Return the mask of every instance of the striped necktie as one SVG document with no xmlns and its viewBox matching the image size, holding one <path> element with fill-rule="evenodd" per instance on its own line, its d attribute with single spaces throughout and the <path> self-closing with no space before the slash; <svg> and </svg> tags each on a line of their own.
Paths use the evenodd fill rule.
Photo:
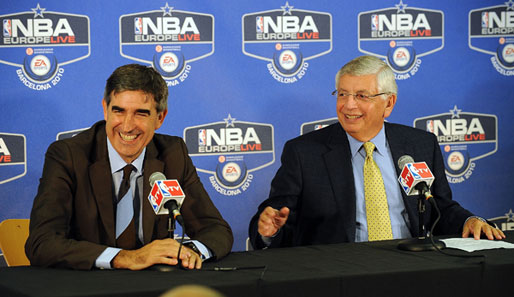
<svg viewBox="0 0 514 297">
<path fill-rule="evenodd" d="M 136 249 L 136 231 L 134 221 L 133 191 L 130 190 L 130 175 L 135 168 L 132 164 L 128 164 L 123 169 L 123 177 L 118 194 L 116 212 L 116 246 L 123 249 Z"/>
<path fill-rule="evenodd" d="M 366 210 L 368 233 L 368 240 L 371 241 L 393 239 L 392 231 L 385 189 L 381 173 L 379 168 L 373 158 L 373 152 L 376 146 L 371 142 L 367 142 L 363 144 L 366 153 L 366 157 L 364 165 L 364 187 Z"/>
</svg>

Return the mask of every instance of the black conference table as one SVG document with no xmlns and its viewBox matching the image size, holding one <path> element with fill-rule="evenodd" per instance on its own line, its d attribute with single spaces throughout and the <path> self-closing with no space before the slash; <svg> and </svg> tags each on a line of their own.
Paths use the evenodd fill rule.
<svg viewBox="0 0 514 297">
<path fill-rule="evenodd" d="M 202 284 L 216 289 L 227 296 L 296 296 L 417 296 L 513 296 L 514 264 L 514 249 L 495 249 L 470 253 L 452 249 L 444 250 L 455 255 L 483 255 L 483 257 L 464 258 L 445 255 L 436 251 L 418 252 L 408 252 L 397 249 L 398 240 L 380 242 L 352 243 L 273 249 L 245 252 L 233 252 L 219 262 L 205 263 L 201 271 L 176 269 L 168 272 L 152 271 L 101 270 L 85 271 L 31 267 L 0 267 L 0 297 L 17 296 L 71 296 L 158 296 L 169 289 L 182 284 Z M 514 242 L 514 231 L 507 231 L 507 242 Z M 216 267 L 239 269 L 226 271 L 215 271 Z"/>
</svg>

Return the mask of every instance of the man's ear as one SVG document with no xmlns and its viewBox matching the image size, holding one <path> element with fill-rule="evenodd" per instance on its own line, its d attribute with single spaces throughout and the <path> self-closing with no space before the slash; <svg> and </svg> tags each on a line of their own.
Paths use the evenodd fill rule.
<svg viewBox="0 0 514 297">
<path fill-rule="evenodd" d="M 158 123 L 155 130 L 157 130 L 163 123 L 168 111 L 167 109 L 163 110 L 162 112 L 158 113 L 157 117 Z"/>
<path fill-rule="evenodd" d="M 397 97 L 397 95 L 395 94 L 390 94 L 388 98 L 387 99 L 387 104 L 385 108 L 384 114 L 384 118 L 385 118 L 389 117 L 393 110 L 396 103 Z"/>
<path fill-rule="evenodd" d="M 102 103 L 104 116 L 104 120 L 107 120 L 107 116 L 108 108 L 105 98 L 103 100 L 102 98 Z"/>
</svg>

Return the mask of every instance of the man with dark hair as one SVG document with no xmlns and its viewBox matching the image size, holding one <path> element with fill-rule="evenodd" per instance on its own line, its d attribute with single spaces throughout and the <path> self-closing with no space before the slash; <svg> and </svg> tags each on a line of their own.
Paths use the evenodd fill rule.
<svg viewBox="0 0 514 297">
<path fill-rule="evenodd" d="M 192 240 L 183 247 L 179 258 L 185 268 L 201 268 L 202 259 L 220 259 L 230 252 L 233 241 L 232 231 L 212 202 L 202 185 L 181 138 L 154 133 L 162 124 L 167 114 L 168 89 L 164 80 L 153 68 L 135 64 L 118 67 L 107 80 L 103 102 L 104 120 L 72 138 L 54 142 L 48 149 L 38 191 L 30 217 L 30 233 L 24 249 L 32 265 L 73 268 L 73 269 L 112 268 L 139 270 L 157 264 L 178 265 L 179 242 L 168 237 L 167 216 L 156 216 L 147 198 L 150 191 L 149 176 L 155 172 L 162 172 L 167 178 L 178 180 L 186 195 L 181 210 L 185 223 L 184 230 Z"/>
<path fill-rule="evenodd" d="M 419 225 L 417 211 L 417 200 L 407 196 L 402 191 L 397 180 L 401 170 L 395 165 L 401 156 L 408 155 L 419 161 L 425 161 L 435 176 L 435 180 L 431 188 L 433 196 L 441 211 L 441 219 L 434 231 L 435 235 L 461 233 L 464 238 L 472 234 L 476 240 L 483 234 L 490 239 L 501 239 L 505 237 L 502 231 L 489 225 L 484 219 L 474 216 L 452 199 L 451 191 L 446 178 L 442 156 L 436 137 L 432 134 L 415 128 L 384 122 L 391 113 L 397 100 L 397 87 L 394 74 L 388 65 L 380 59 L 372 56 L 362 56 L 354 59 L 341 68 L 335 78 L 336 90 L 332 93 L 337 96 L 336 108 L 339 122 L 317 131 L 303 135 L 287 142 L 282 153 L 282 165 L 273 179 L 269 198 L 261 204 L 249 227 L 250 238 L 254 248 L 275 247 L 383 240 L 425 236 L 418 233 Z M 428 227 L 432 226 L 437 216 L 431 206 L 427 204 L 423 224 Z"/>
</svg>

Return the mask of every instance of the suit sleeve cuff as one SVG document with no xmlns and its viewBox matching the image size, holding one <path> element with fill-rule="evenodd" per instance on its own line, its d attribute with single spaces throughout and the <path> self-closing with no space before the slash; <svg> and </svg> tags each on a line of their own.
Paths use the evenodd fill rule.
<svg viewBox="0 0 514 297">
<path fill-rule="evenodd" d="M 190 243 L 194 244 L 200 253 L 201 258 L 202 260 L 206 260 L 212 258 L 213 256 L 213 254 L 210 249 L 200 242 L 196 240 L 192 240 L 185 243 Z"/>
<path fill-rule="evenodd" d="M 269 247 L 271 245 L 273 238 L 274 238 L 280 233 L 281 229 L 279 229 L 274 235 L 267 237 L 269 236 L 264 236 L 259 234 L 259 237 L 260 235 L 262 241 L 266 247 L 265 248 Z"/>
<path fill-rule="evenodd" d="M 479 216 L 471 216 L 467 218 L 464 224 L 465 226 L 465 223 L 469 220 L 473 218 L 475 218 L 490 225 L 490 226 L 494 228 L 498 228 L 498 226 L 494 223 L 487 220 Z"/>
</svg>

